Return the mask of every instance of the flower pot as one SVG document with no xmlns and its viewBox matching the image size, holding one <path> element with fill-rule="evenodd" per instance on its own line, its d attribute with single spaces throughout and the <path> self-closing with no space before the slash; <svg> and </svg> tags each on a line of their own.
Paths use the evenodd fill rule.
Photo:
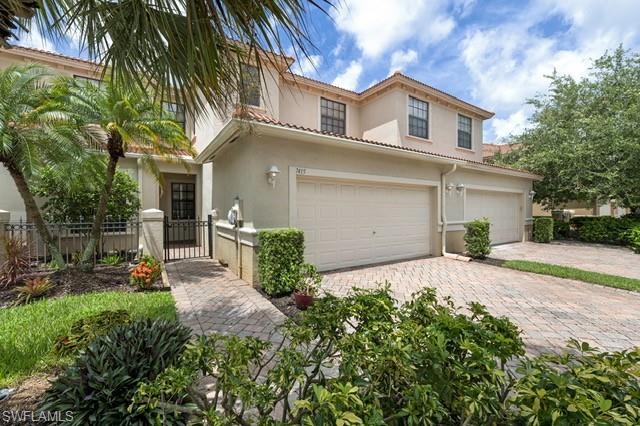
<svg viewBox="0 0 640 426">
<path fill-rule="evenodd" d="M 307 308 L 313 304 L 314 298 L 313 296 L 301 293 L 295 292 L 293 293 L 295 303 L 298 309 L 302 310 L 306 310 Z"/>
</svg>

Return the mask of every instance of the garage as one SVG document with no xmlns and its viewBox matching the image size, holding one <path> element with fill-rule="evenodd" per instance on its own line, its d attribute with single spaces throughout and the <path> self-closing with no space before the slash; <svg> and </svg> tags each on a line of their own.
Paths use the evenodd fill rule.
<svg viewBox="0 0 640 426">
<path fill-rule="evenodd" d="M 429 255 L 431 251 L 431 233 L 432 223 L 431 200 L 432 189 L 425 186 L 409 186 L 298 177 L 296 184 L 296 226 L 305 232 L 305 257 L 307 261 L 316 265 L 319 270 L 329 270 Z"/>
<path fill-rule="evenodd" d="M 466 220 L 471 220 L 484 217 L 487 217 L 491 223 L 491 227 L 490 236 L 492 244 L 499 244 L 518 241 L 522 240 L 521 225 L 521 210 L 522 194 L 518 193 L 482 190 L 467 190 L 465 205 L 465 216 Z"/>
</svg>

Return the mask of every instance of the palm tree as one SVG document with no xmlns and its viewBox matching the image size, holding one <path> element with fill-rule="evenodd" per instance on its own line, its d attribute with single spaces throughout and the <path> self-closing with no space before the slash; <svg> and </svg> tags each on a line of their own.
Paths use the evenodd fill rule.
<svg viewBox="0 0 640 426">
<path fill-rule="evenodd" d="M 0 70 L 0 162 L 9 172 L 23 200 L 29 220 L 33 222 L 41 238 L 48 248 L 53 260 L 60 267 L 64 267 L 65 262 L 42 217 L 40 210 L 28 185 L 29 178 L 41 168 L 54 165 L 57 173 L 65 173 L 71 165 L 77 165 L 88 154 L 84 147 L 84 142 L 91 137 L 62 111 L 55 108 L 50 102 L 50 86 L 45 79 L 51 76 L 45 68 L 36 65 L 20 66 L 13 65 Z"/>
<path fill-rule="evenodd" d="M 118 162 L 126 153 L 133 149 L 140 154 L 143 165 L 159 178 L 159 170 L 155 160 L 159 158 L 181 162 L 181 155 L 191 155 L 195 153 L 181 126 L 145 91 L 132 87 L 124 88 L 106 79 L 99 84 L 79 81 L 69 77 L 59 79 L 53 91 L 53 96 L 58 107 L 76 118 L 82 123 L 89 123 L 100 128 L 104 135 L 104 143 L 100 148 L 107 154 L 108 158 L 103 187 L 88 240 L 81 259 L 81 264 L 84 269 L 90 269 L 94 266 L 92 261 L 107 212 L 107 207 Z"/>
<path fill-rule="evenodd" d="M 310 20 L 314 13 L 324 13 L 333 5 L 331 0 L 129 0 L 3 0 L 8 6 L 6 14 L 20 24 L 30 27 L 36 26 L 48 40 L 55 40 L 67 33 L 75 33 L 89 56 L 111 70 L 113 80 L 120 83 L 147 89 L 161 97 L 170 92 L 189 108 L 197 112 L 206 111 L 210 104 L 217 113 L 228 113 L 237 102 L 238 88 L 245 86 L 237 63 L 250 62 L 256 65 L 262 74 L 264 63 L 270 63 L 282 72 L 289 64 L 280 57 L 264 53 L 293 51 L 296 56 L 307 57 L 313 46 L 308 37 Z M 35 13 L 36 20 L 28 18 Z M 25 10 L 24 2 L 31 6 Z"/>
</svg>

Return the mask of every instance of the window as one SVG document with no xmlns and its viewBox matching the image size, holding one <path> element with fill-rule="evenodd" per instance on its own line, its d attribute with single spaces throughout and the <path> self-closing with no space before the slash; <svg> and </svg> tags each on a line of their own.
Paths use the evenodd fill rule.
<svg viewBox="0 0 640 426">
<path fill-rule="evenodd" d="M 183 130 L 186 130 L 186 120 L 185 109 L 184 105 L 176 103 L 167 102 L 163 102 L 162 105 L 163 109 L 168 113 L 173 120 L 180 124 Z"/>
<path fill-rule="evenodd" d="M 78 75 L 74 75 L 73 77 L 74 79 L 82 84 L 92 84 L 101 87 L 105 84 L 102 80 L 83 76 Z"/>
<path fill-rule="evenodd" d="M 241 84 L 242 88 L 241 93 L 241 103 L 252 106 L 260 107 L 261 89 L 261 84 L 259 71 L 257 67 L 246 64 L 241 64 Z"/>
<path fill-rule="evenodd" d="M 346 135 L 346 105 L 343 103 L 336 102 L 325 98 L 321 98 L 320 108 L 321 106 L 321 131 L 329 132 L 341 135 Z"/>
<path fill-rule="evenodd" d="M 191 183 L 171 183 L 172 195 L 171 193 L 172 201 L 171 208 L 172 210 L 172 220 L 178 220 L 195 219 L 195 184 Z"/>
<path fill-rule="evenodd" d="M 409 128 L 409 135 L 425 139 L 428 139 L 429 129 L 428 117 L 429 115 L 429 105 L 428 103 L 413 97 L 409 96 L 408 112 Z"/>
<path fill-rule="evenodd" d="M 458 115 L 458 147 L 468 149 L 472 149 L 472 136 L 471 138 L 472 130 L 472 119 L 468 117 L 462 115 Z"/>
</svg>

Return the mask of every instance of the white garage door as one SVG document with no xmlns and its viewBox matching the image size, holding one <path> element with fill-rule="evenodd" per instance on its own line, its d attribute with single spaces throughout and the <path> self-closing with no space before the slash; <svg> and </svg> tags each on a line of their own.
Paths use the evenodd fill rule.
<svg viewBox="0 0 640 426">
<path fill-rule="evenodd" d="M 296 226 L 305 232 L 305 255 L 306 261 L 313 263 L 321 270 L 326 270 L 422 256 L 431 254 L 430 190 L 424 187 L 415 187 L 360 183 L 344 181 L 298 179 L 297 184 L 297 193 L 296 197 L 297 219 Z"/>
<path fill-rule="evenodd" d="M 492 244 L 498 244 L 517 241 L 521 240 L 521 194 L 505 192 L 473 190 L 467 190 L 467 196 L 465 206 L 465 215 L 467 220 L 472 220 L 477 218 L 486 217 L 491 221 L 491 238 Z"/>
</svg>

